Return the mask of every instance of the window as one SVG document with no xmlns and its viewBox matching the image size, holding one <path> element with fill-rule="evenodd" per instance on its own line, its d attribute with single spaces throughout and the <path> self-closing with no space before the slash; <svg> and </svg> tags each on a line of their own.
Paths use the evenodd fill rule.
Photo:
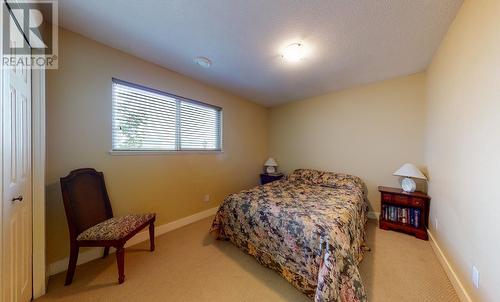
<svg viewBox="0 0 500 302">
<path fill-rule="evenodd" d="M 115 79 L 113 79 L 112 90 L 112 139 L 113 151 L 220 151 L 222 147 L 222 108 L 170 94 L 149 88 Z"/>
</svg>

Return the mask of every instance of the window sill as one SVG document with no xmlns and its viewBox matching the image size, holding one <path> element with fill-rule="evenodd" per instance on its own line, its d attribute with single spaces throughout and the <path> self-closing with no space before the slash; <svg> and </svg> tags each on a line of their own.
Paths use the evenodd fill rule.
<svg viewBox="0 0 500 302">
<path fill-rule="evenodd" d="M 108 154 L 115 156 L 129 156 L 162 155 L 170 155 L 193 154 L 221 154 L 225 152 L 222 150 L 186 150 L 182 151 L 174 150 L 170 151 L 164 150 L 149 150 L 139 151 L 133 150 L 135 151 L 117 150 L 111 150 Z"/>
</svg>

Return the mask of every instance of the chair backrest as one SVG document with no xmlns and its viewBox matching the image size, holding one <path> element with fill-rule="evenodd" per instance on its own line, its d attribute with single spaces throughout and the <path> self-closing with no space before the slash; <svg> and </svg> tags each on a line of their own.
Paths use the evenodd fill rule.
<svg viewBox="0 0 500 302">
<path fill-rule="evenodd" d="M 72 170 L 69 175 L 60 179 L 63 200 L 69 228 L 71 239 L 75 239 L 83 231 L 101 222 L 113 217 L 112 209 L 105 185 L 103 173 L 91 168 Z"/>
</svg>

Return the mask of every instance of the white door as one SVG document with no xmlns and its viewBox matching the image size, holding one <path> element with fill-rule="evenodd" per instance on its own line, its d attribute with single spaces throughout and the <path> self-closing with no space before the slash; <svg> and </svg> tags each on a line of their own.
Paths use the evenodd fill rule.
<svg viewBox="0 0 500 302">
<path fill-rule="evenodd" d="M 3 240 L 2 275 L 3 283 L 0 291 L 4 302 L 30 301 L 32 296 L 32 224 L 31 155 L 31 70 L 27 68 L 20 68 L 12 70 L 6 69 L 1 70 L 3 77 L 2 85 L 3 99 L 2 103 L 3 125 L 3 140 L 2 144 L 3 152 L 3 194 L 2 198 L 3 214 L 2 220 Z"/>
</svg>

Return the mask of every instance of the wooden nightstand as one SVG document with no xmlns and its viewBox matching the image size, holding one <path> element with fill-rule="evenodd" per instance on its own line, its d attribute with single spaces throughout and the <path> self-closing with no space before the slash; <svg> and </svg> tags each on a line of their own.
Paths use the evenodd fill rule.
<svg viewBox="0 0 500 302">
<path fill-rule="evenodd" d="M 277 174 L 270 174 L 262 173 L 264 174 L 260 174 L 260 179 L 261 185 L 281 179 L 281 178 L 285 175 L 281 173 Z"/>
<path fill-rule="evenodd" d="M 430 198 L 427 194 L 420 192 L 407 193 L 400 189 L 380 186 L 378 189 L 381 193 L 381 213 L 379 219 L 379 226 L 381 229 L 398 231 L 413 235 L 420 239 L 428 240 L 428 236 L 427 232 Z"/>
</svg>

